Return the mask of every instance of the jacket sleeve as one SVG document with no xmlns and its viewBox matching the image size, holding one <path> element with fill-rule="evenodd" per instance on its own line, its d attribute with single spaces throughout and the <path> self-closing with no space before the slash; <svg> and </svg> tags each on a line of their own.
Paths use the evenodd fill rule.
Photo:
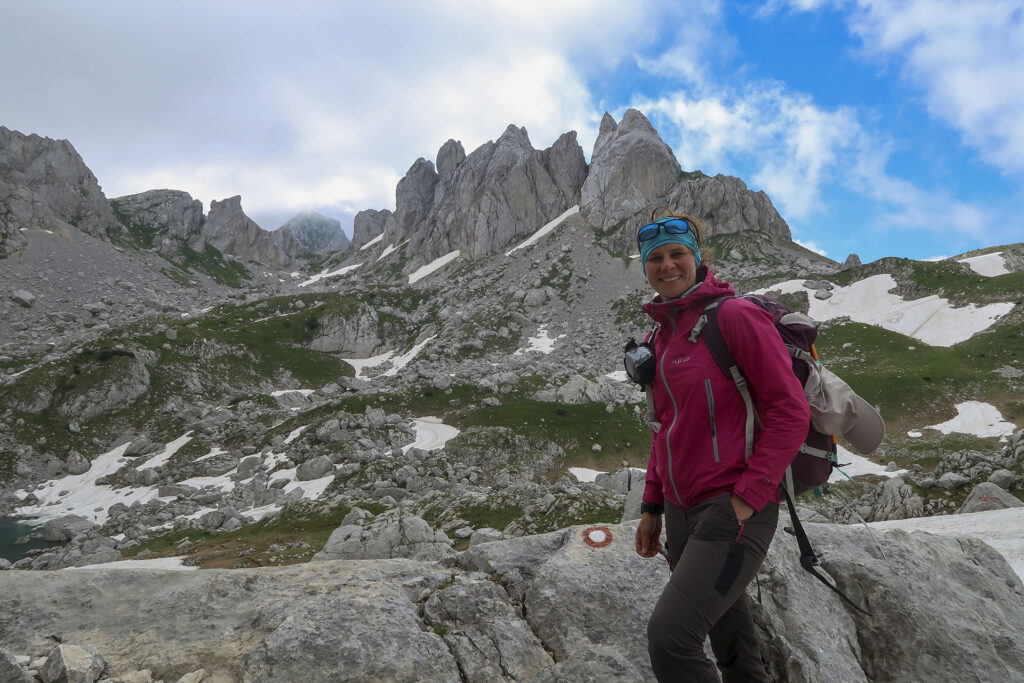
<svg viewBox="0 0 1024 683">
<path fill-rule="evenodd" d="M 746 468 L 732 491 L 759 512 L 768 502 L 776 500 L 776 492 L 785 472 L 808 433 L 810 412 L 802 387 L 792 370 L 791 358 L 768 313 L 752 303 L 741 299 L 735 299 L 722 306 L 719 313 L 719 327 L 730 351 L 747 381 L 754 405 L 762 426 Z"/>
<path fill-rule="evenodd" d="M 652 503 L 664 506 L 664 497 L 662 485 L 655 463 L 655 452 L 654 445 L 652 440 L 651 452 L 647 467 L 645 481 L 645 489 L 641 500 L 646 503 Z"/>
</svg>

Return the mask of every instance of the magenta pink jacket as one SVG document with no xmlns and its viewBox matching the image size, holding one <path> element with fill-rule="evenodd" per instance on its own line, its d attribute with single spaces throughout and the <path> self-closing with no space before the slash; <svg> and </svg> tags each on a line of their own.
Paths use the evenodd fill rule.
<svg viewBox="0 0 1024 683">
<path fill-rule="evenodd" d="M 729 284 L 718 281 L 704 265 L 698 270 L 698 284 L 677 301 L 661 302 L 658 296 L 643 308 L 660 326 L 653 338 L 658 366 L 652 392 L 660 430 L 654 433 L 643 501 L 662 505 L 665 500 L 689 508 L 703 500 L 726 491 L 736 494 L 759 512 L 768 502 L 779 502 L 779 483 L 809 431 L 809 409 L 801 385 L 791 370 L 791 359 L 768 314 L 751 302 L 736 298 L 722 303 L 718 318 L 723 337 L 746 379 L 762 428 L 756 435 L 753 452 L 745 463 L 745 405 L 734 383 L 718 368 L 701 335 L 692 343 L 689 337 L 705 306 L 714 299 L 735 294 Z"/>
</svg>

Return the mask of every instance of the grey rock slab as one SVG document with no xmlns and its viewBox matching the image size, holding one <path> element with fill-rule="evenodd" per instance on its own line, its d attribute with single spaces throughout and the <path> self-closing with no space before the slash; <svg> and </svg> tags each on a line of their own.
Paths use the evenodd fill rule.
<svg viewBox="0 0 1024 683">
<path fill-rule="evenodd" d="M 35 678 L 22 668 L 14 655 L 5 649 L 0 648 L 0 681 L 7 683 L 34 683 Z"/>
<path fill-rule="evenodd" d="M 438 631 L 442 632 L 462 670 L 474 673 L 467 680 L 485 681 L 506 679 L 515 680 L 529 680 L 539 671 L 553 664 L 553 660 L 527 624 L 510 603 L 508 593 L 484 575 L 479 578 L 460 581 L 433 593 L 424 606 L 424 618 Z"/>
<path fill-rule="evenodd" d="M 11 293 L 10 297 L 12 301 L 26 308 L 31 308 L 36 300 L 36 296 L 24 289 L 19 289 Z"/>
<path fill-rule="evenodd" d="M 44 683 L 94 683 L 100 676 L 108 664 L 95 647 L 88 645 L 80 646 L 72 644 L 61 644 L 51 651 L 39 673 Z"/>
<path fill-rule="evenodd" d="M 985 482 L 975 486 L 957 513 L 967 513 L 1024 506 L 1024 502 L 1014 496 L 993 483 Z"/>
<path fill-rule="evenodd" d="M 399 510 L 391 510 L 373 518 L 367 517 L 359 521 L 351 520 L 333 531 L 324 548 L 313 557 L 314 561 L 341 559 L 368 559 L 406 557 L 423 560 L 436 560 L 445 558 L 454 554 L 450 541 L 444 533 L 433 529 L 425 520 L 413 514 Z"/>
</svg>

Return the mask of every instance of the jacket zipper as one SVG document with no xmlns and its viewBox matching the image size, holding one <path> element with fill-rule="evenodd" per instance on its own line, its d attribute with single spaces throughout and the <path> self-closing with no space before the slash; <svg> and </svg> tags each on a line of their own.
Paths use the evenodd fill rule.
<svg viewBox="0 0 1024 683">
<path fill-rule="evenodd" d="M 673 410 L 673 419 L 667 430 L 665 430 L 665 440 L 667 456 L 669 478 L 672 488 L 677 500 L 680 505 L 684 504 L 683 499 L 679 494 L 673 474 L 671 441 L 670 440 L 672 432 L 678 420 L 678 408 L 677 403 L 673 395 L 665 374 L 665 360 L 670 344 L 666 343 L 662 358 L 658 360 L 658 364 L 659 372 L 668 396 L 672 404 Z M 677 326 L 676 319 L 672 316 L 668 316 L 672 327 L 672 336 L 674 336 Z"/>
<path fill-rule="evenodd" d="M 705 386 L 709 410 L 710 422 L 714 459 L 716 463 L 720 463 L 717 437 L 717 431 L 715 413 L 714 398 L 711 385 L 710 378 L 705 378 Z"/>
</svg>

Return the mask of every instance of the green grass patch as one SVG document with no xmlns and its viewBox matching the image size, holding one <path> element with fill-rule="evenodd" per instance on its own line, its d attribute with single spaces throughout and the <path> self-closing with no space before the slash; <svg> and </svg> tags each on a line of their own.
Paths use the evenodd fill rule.
<svg viewBox="0 0 1024 683">
<path fill-rule="evenodd" d="M 610 415 L 603 404 L 586 404 L 574 405 L 538 401 L 526 398 L 503 399 L 502 405 L 480 407 L 450 419 L 460 428 L 478 425 L 511 428 L 521 435 L 558 444 L 566 452 L 567 466 L 585 466 L 608 470 L 618 468 L 623 460 L 642 466 L 646 465 L 649 454 L 650 430 L 629 408 L 617 407 Z M 594 452 L 591 447 L 596 443 L 602 446 L 601 452 Z"/>
<path fill-rule="evenodd" d="M 325 545 L 332 531 L 338 527 L 351 508 L 341 504 L 331 507 L 314 502 L 302 501 L 285 507 L 278 516 L 260 521 L 233 532 L 212 532 L 199 529 L 176 530 L 148 540 L 122 553 L 125 558 L 138 557 L 143 551 L 146 558 L 166 557 L 185 554 L 185 564 L 205 569 L 280 566 L 306 562 Z M 177 546 L 187 538 L 193 545 L 185 551 L 177 551 Z M 283 550 L 270 550 L 271 545 L 284 546 Z"/>
</svg>

